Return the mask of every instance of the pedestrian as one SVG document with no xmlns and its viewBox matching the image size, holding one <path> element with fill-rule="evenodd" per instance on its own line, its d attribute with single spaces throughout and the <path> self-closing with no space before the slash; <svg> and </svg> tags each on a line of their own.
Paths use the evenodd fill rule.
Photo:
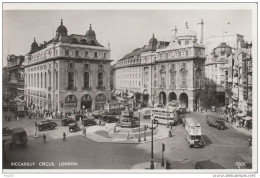
<svg viewBox="0 0 260 178">
<path fill-rule="evenodd" d="M 101 118 L 99 116 L 99 127 L 101 124 Z"/>
<path fill-rule="evenodd" d="M 63 141 L 66 141 L 66 134 L 67 133 L 63 132 Z"/>
<path fill-rule="evenodd" d="M 46 136 L 47 135 L 43 134 L 43 142 L 46 142 Z"/>
</svg>

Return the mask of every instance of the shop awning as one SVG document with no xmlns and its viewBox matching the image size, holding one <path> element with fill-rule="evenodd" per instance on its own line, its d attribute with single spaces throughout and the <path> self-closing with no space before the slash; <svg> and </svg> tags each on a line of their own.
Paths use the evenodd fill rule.
<svg viewBox="0 0 260 178">
<path fill-rule="evenodd" d="M 252 117 L 248 116 L 246 117 L 245 117 L 242 119 L 248 121 L 252 120 Z"/>
</svg>

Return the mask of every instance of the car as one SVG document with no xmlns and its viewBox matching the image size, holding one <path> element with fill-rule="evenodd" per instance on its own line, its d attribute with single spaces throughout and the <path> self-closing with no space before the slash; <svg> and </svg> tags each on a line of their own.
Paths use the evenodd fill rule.
<svg viewBox="0 0 260 178">
<path fill-rule="evenodd" d="M 78 122 L 72 122 L 74 123 L 70 123 L 69 126 L 69 132 L 75 132 L 80 130 L 80 128 L 77 123 Z"/>
<path fill-rule="evenodd" d="M 124 117 L 120 119 L 121 120 L 117 122 L 116 125 L 122 127 L 130 127 L 130 128 L 134 127 L 138 127 L 139 125 L 139 118 L 135 117 Z"/>
<path fill-rule="evenodd" d="M 114 122 L 118 122 L 119 119 L 117 118 L 113 115 L 103 115 L 102 118 L 105 122 L 111 123 Z"/>
<path fill-rule="evenodd" d="M 67 126 L 72 123 L 75 122 L 73 118 L 63 118 L 61 121 L 61 125 L 63 126 Z"/>
<path fill-rule="evenodd" d="M 51 120 L 42 120 L 38 125 L 39 132 L 40 131 L 47 130 L 51 130 L 55 128 L 56 126 L 57 128 L 57 123 Z"/>
<path fill-rule="evenodd" d="M 94 118 L 87 118 L 82 120 L 82 125 L 84 126 L 97 125 L 97 124 Z"/>
<path fill-rule="evenodd" d="M 11 135 L 12 133 L 12 129 L 11 131 L 9 127 L 4 127 L 3 130 L 3 136 Z"/>
</svg>

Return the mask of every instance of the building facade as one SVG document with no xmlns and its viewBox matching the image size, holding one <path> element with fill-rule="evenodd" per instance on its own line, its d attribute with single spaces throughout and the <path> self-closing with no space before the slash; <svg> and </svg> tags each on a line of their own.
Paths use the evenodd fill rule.
<svg viewBox="0 0 260 178">
<path fill-rule="evenodd" d="M 234 33 L 225 33 L 221 35 L 217 35 L 211 36 L 205 40 L 205 45 L 206 49 L 205 54 L 206 52 L 206 56 L 210 55 L 214 48 L 223 42 L 227 43 L 225 44 L 227 45 L 231 47 L 231 48 L 238 49 L 243 47 L 245 42 L 244 40 L 244 36 L 240 34 Z"/>
<path fill-rule="evenodd" d="M 17 96 L 25 95 L 24 94 L 24 69 L 22 64 L 24 61 L 24 56 L 7 55 L 7 63 L 8 79 L 7 90 L 6 94 L 7 94 L 9 99 L 13 99 Z"/>
<path fill-rule="evenodd" d="M 212 99 L 211 100 L 210 105 L 221 106 L 225 106 L 225 88 L 227 84 L 227 78 L 226 76 L 228 71 L 228 67 L 229 61 L 232 61 L 232 48 L 225 43 L 223 42 L 215 48 L 213 50 L 210 56 L 208 56 L 206 60 L 205 67 L 206 87 L 208 91 L 208 98 Z"/>
<path fill-rule="evenodd" d="M 232 64 L 230 65 L 228 77 L 229 85 L 228 92 L 229 92 L 231 96 L 227 104 L 229 104 L 229 108 L 232 108 L 233 112 L 238 113 L 242 113 L 245 115 L 252 116 L 252 42 L 251 44 L 245 43 L 243 48 L 237 49 L 234 54 L 232 62 Z"/>
<path fill-rule="evenodd" d="M 34 40 L 31 46 L 31 50 L 25 57 L 24 67 L 25 75 L 25 98 L 27 102 L 34 105 L 40 109 L 47 109 L 50 111 L 63 111 L 85 109 L 98 109 L 103 107 L 105 103 L 111 99 L 110 79 L 111 75 L 110 54 L 110 47 L 105 47 L 97 41 L 95 32 L 92 29 L 91 25 L 85 35 L 67 34 L 67 29 L 61 20 L 61 24 L 57 29 L 55 38 L 40 45 Z"/>
<path fill-rule="evenodd" d="M 145 102 L 149 105 L 154 106 L 154 104 L 161 104 L 165 105 L 172 100 L 179 100 L 184 105 L 191 110 L 195 110 L 201 107 L 205 107 L 204 93 L 205 83 L 205 71 L 204 67 L 205 61 L 205 46 L 197 44 L 197 33 L 189 29 L 186 23 L 186 28 L 178 33 L 176 32 L 173 40 L 169 43 L 158 42 L 156 38 L 152 37 L 149 42 L 149 45 L 143 48 L 139 48 L 130 53 L 134 57 L 128 58 L 128 54 L 122 59 L 118 61 L 114 68 L 114 74 L 116 83 L 114 84 L 117 91 L 127 90 L 134 92 L 137 101 L 139 99 Z"/>
</svg>

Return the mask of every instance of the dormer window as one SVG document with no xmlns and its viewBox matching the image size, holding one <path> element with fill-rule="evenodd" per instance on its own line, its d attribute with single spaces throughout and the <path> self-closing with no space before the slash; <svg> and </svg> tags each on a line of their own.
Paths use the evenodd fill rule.
<svg viewBox="0 0 260 178">
<path fill-rule="evenodd" d="M 94 52 L 94 57 L 97 57 L 97 52 Z"/>
<path fill-rule="evenodd" d="M 85 57 L 89 56 L 88 55 L 88 51 L 85 51 Z"/>
<path fill-rule="evenodd" d="M 104 53 L 104 59 L 106 59 L 106 53 Z"/>
<path fill-rule="evenodd" d="M 79 57 L 79 51 L 77 49 L 75 53 L 77 57 L 78 55 Z"/>
<path fill-rule="evenodd" d="M 189 41 L 187 40 L 185 40 L 185 45 L 189 45 Z"/>
</svg>

